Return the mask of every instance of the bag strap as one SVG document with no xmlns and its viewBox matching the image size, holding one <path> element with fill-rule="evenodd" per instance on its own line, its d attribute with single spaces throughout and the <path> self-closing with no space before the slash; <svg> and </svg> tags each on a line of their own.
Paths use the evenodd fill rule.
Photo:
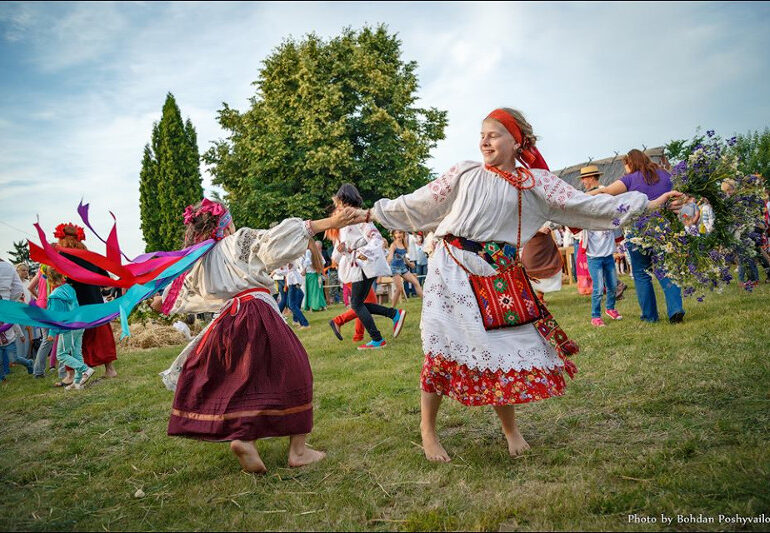
<svg viewBox="0 0 770 533">
<path fill-rule="evenodd" d="M 442 239 L 446 249 L 449 255 L 454 262 L 464 271 L 469 275 L 473 275 L 465 266 L 460 263 L 451 251 L 451 245 L 449 245 L 445 239 Z"/>
</svg>

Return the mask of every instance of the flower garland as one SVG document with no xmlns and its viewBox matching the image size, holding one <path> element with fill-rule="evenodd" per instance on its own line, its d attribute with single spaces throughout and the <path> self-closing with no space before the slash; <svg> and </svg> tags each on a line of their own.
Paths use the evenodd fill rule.
<svg viewBox="0 0 770 533">
<path fill-rule="evenodd" d="M 71 223 L 62 223 L 57 225 L 54 232 L 54 237 L 58 239 L 63 239 L 69 236 L 73 237 L 77 240 L 82 242 L 86 237 L 84 232 L 84 228 Z M 75 235 L 66 232 L 67 229 L 74 230 Z"/>
<path fill-rule="evenodd" d="M 639 246 L 650 254 L 653 274 L 659 277 L 666 276 L 682 288 L 685 297 L 697 294 L 698 301 L 703 301 L 706 289 L 719 291 L 732 280 L 731 265 L 741 256 L 754 255 L 753 228 L 762 218 L 762 181 L 757 175 L 741 176 L 738 171 L 738 157 L 731 148 L 735 143 L 735 137 L 724 143 L 709 129 L 706 138 L 682 161 L 673 168 L 671 177 L 673 188 L 694 198 L 707 200 L 714 212 L 714 223 L 710 233 L 695 225 L 685 225 L 682 219 L 667 209 L 639 215 L 632 220 L 632 228 L 628 236 L 630 242 Z M 721 185 L 726 182 L 734 185 L 732 194 L 724 193 Z"/>
</svg>

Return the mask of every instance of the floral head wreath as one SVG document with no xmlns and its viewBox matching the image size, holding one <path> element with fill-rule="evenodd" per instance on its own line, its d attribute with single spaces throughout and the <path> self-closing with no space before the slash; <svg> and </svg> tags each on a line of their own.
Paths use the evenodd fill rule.
<svg viewBox="0 0 770 533">
<path fill-rule="evenodd" d="M 85 240 L 84 228 L 78 226 L 71 223 L 60 223 L 55 229 L 54 233 L 54 237 L 58 239 L 63 239 L 67 237 L 74 237 L 76 240 L 81 241 Z M 69 228 L 70 233 L 65 232 Z"/>
<path fill-rule="evenodd" d="M 184 212 L 184 224 L 189 225 L 193 223 L 196 218 L 202 214 L 207 213 L 219 218 L 217 226 L 213 231 L 211 237 L 217 240 L 224 238 L 224 231 L 229 225 L 232 220 L 230 212 L 223 206 L 217 202 L 213 202 L 207 199 L 203 199 L 200 206 L 196 209 L 194 205 L 187 206 Z"/>
</svg>

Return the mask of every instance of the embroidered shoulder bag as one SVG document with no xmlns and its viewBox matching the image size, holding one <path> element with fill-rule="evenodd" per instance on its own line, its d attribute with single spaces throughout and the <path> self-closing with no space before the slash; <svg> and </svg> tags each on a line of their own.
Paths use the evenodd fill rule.
<svg viewBox="0 0 770 533">
<path fill-rule="evenodd" d="M 513 261 L 504 256 L 497 261 L 499 268 L 495 274 L 487 276 L 473 274 L 457 260 L 451 250 L 451 245 L 444 241 L 448 254 L 467 275 L 477 302 L 485 330 L 491 330 L 522 325 L 538 321 L 543 315 L 540 303 L 523 266 L 520 255 L 521 239 L 522 191 L 534 187 L 534 177 L 527 169 L 519 168 L 516 176 L 500 171 L 494 167 L 486 167 L 490 170 L 498 174 L 518 189 L 518 230 L 515 257 Z M 531 180 L 531 185 L 524 186 L 525 181 Z"/>
</svg>

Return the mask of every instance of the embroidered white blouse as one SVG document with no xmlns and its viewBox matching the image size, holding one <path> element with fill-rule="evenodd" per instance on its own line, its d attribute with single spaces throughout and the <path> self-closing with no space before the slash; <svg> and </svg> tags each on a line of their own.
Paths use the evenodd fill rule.
<svg viewBox="0 0 770 533">
<path fill-rule="evenodd" d="M 375 226 L 371 222 L 351 225 L 340 229 L 340 242 L 345 245 L 345 251 L 341 252 L 335 248 L 333 258 L 339 265 L 338 276 L 343 283 L 349 283 L 361 281 L 364 275 L 368 278 L 374 278 L 380 276 L 390 276 L 392 272 L 386 258 L 386 252 L 383 246 L 385 241 Z M 358 256 L 363 256 L 367 259 L 362 259 Z"/>
<path fill-rule="evenodd" d="M 532 324 L 492 331 L 484 330 L 476 301 L 466 274 L 447 254 L 445 244 L 439 239 L 429 260 L 425 283 L 421 328 L 424 353 L 434 353 L 476 369 L 503 370 L 548 369 L 564 366 L 552 347 L 541 337 Z M 501 241 L 516 244 L 518 228 L 518 190 L 496 174 L 486 170 L 482 163 L 467 161 L 455 165 L 439 178 L 414 192 L 395 199 L 380 199 L 371 210 L 373 218 L 389 229 L 432 232 L 438 237 L 451 234 L 477 241 Z M 532 170 L 536 186 L 523 192 L 521 241 L 524 245 L 546 221 L 590 229 L 612 229 L 646 207 L 648 200 L 643 193 L 629 192 L 616 196 L 604 195 L 590 196 L 577 190 L 547 170 Z M 495 270 L 476 254 L 453 249 L 454 256 L 476 275 L 493 275 Z"/>
<path fill-rule="evenodd" d="M 259 230 L 244 228 L 218 242 L 188 273 L 170 313 L 191 312 L 216 312 L 235 295 L 250 288 L 265 288 L 272 292 L 274 285 L 270 272 L 302 255 L 312 234 L 308 223 L 298 218 L 289 218 L 269 230 Z M 274 301 L 267 293 L 265 300 Z M 164 293 L 164 299 L 168 295 L 169 287 Z"/>
</svg>

